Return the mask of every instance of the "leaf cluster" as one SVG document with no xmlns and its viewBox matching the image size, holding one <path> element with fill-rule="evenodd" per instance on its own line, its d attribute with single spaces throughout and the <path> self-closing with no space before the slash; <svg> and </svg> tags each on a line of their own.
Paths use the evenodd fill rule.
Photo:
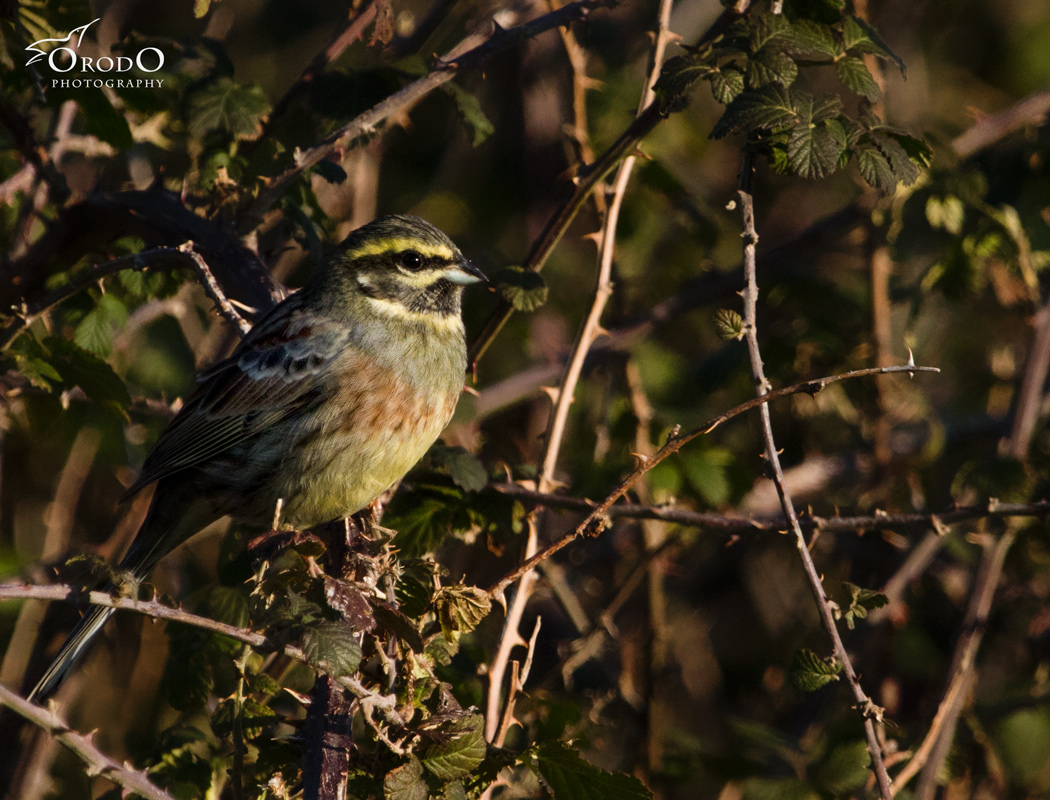
<svg viewBox="0 0 1050 800">
<path fill-rule="evenodd" d="M 881 92 L 863 57 L 866 53 L 895 64 L 903 73 L 903 63 L 868 24 L 849 14 L 832 23 L 783 14 L 761 13 L 736 21 L 721 38 L 697 51 L 667 60 L 655 88 L 663 112 L 670 113 L 684 109 L 696 82 L 707 80 L 715 99 L 727 107 L 710 135 L 716 139 L 735 133 L 745 135 L 750 147 L 766 156 L 776 170 L 806 178 L 824 178 L 855 159 L 862 176 L 871 186 L 891 192 L 900 184 L 912 184 L 929 163 L 931 151 L 919 138 L 882 124 L 870 108 Z M 794 85 L 803 68 L 832 67 L 842 84 L 861 99 L 858 113 L 849 113 L 838 95 L 818 95 Z"/>
</svg>

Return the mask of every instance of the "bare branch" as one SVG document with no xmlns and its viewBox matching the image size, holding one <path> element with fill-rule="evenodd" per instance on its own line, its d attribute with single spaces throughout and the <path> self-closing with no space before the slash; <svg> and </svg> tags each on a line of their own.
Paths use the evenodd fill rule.
<svg viewBox="0 0 1050 800">
<path fill-rule="evenodd" d="M 0 706 L 5 706 L 48 733 L 83 761 L 90 775 L 101 775 L 121 787 L 126 793 L 135 794 L 153 800 L 173 800 L 172 796 L 150 781 L 146 773 L 133 770 L 127 765 L 122 765 L 100 751 L 94 744 L 92 734 L 85 735 L 73 730 L 53 709 L 46 709 L 30 702 L 4 686 L 0 684 Z"/>
<path fill-rule="evenodd" d="M 248 333 L 253 325 L 241 315 L 227 297 L 222 290 L 205 260 L 197 251 L 192 241 L 188 241 L 178 247 L 179 251 L 188 255 L 197 271 L 206 292 L 216 304 L 221 314 L 229 321 L 239 328 L 242 336 Z"/>
<path fill-rule="evenodd" d="M 840 664 L 858 711 L 862 717 L 871 765 L 882 800 L 891 800 L 892 794 L 879 740 L 875 727 L 875 719 L 880 714 L 861 686 L 840 636 L 832 609 L 823 587 L 822 581 L 813 561 L 790 496 L 786 488 L 784 476 L 773 434 L 768 404 L 761 404 L 760 411 L 766 461 L 770 468 L 784 514 L 795 537 L 797 549 L 825 631 L 831 641 L 834 654 Z M 738 193 L 741 203 L 743 226 L 745 283 L 744 293 L 744 328 L 753 378 L 759 398 L 769 393 L 769 385 L 765 376 L 757 336 L 757 300 L 758 294 L 756 256 L 758 237 L 754 222 L 754 211 L 751 187 L 753 170 L 751 153 L 745 150 Z"/>
<path fill-rule="evenodd" d="M 356 140 L 371 135 L 390 117 L 406 111 L 426 95 L 452 79 L 461 71 L 478 68 L 495 54 L 549 30 L 586 18 L 592 10 L 608 6 L 611 0 L 577 0 L 560 9 L 505 31 L 492 18 L 470 34 L 441 58 L 434 69 L 335 131 L 315 146 L 296 154 L 293 165 L 272 179 L 240 216 L 243 230 L 255 227 L 292 181 L 308 169 L 336 150 L 350 146 Z"/>
</svg>

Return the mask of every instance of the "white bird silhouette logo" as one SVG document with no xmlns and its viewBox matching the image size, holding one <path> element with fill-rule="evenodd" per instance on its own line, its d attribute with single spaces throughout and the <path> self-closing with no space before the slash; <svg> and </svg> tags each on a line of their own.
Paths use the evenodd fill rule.
<svg viewBox="0 0 1050 800">
<path fill-rule="evenodd" d="M 31 44 L 24 49 L 30 52 L 38 54 L 25 64 L 29 66 L 47 56 L 50 51 L 39 49 L 39 45 L 51 42 L 62 44 L 70 41 L 74 35 L 78 35 L 75 47 L 79 48 L 84 35 L 89 27 L 101 19 L 97 17 L 95 20 L 72 30 L 66 37 L 62 38 L 41 39 Z"/>
</svg>

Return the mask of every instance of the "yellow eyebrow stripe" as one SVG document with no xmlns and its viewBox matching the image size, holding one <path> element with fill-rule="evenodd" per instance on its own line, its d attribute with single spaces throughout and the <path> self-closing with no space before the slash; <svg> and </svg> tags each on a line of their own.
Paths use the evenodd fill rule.
<svg viewBox="0 0 1050 800">
<path fill-rule="evenodd" d="M 425 257 L 449 260 L 455 259 L 455 254 L 451 249 L 444 245 L 422 242 L 417 239 L 396 237 L 366 242 L 354 249 L 347 251 L 344 256 L 351 259 L 368 256 L 381 255 L 387 253 L 415 250 Z"/>
</svg>

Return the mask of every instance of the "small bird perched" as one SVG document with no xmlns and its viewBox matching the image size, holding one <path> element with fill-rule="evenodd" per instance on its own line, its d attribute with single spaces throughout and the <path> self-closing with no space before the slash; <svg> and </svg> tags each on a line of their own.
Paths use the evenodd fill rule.
<svg viewBox="0 0 1050 800">
<path fill-rule="evenodd" d="M 119 567 L 143 580 L 160 558 L 205 526 L 225 515 L 249 525 L 269 528 L 278 510 L 280 528 L 304 529 L 358 512 L 378 497 L 422 457 L 450 420 L 462 391 L 466 365 L 465 334 L 460 312 L 462 287 L 486 279 L 441 231 L 418 217 L 398 215 L 380 218 L 352 232 L 302 289 L 276 306 L 254 326 L 232 355 L 199 377 L 199 386 L 160 437 L 125 499 L 155 481 L 157 485 L 147 516 Z M 84 615 L 29 698 L 38 702 L 53 692 L 115 609 L 95 606 Z"/>
</svg>

